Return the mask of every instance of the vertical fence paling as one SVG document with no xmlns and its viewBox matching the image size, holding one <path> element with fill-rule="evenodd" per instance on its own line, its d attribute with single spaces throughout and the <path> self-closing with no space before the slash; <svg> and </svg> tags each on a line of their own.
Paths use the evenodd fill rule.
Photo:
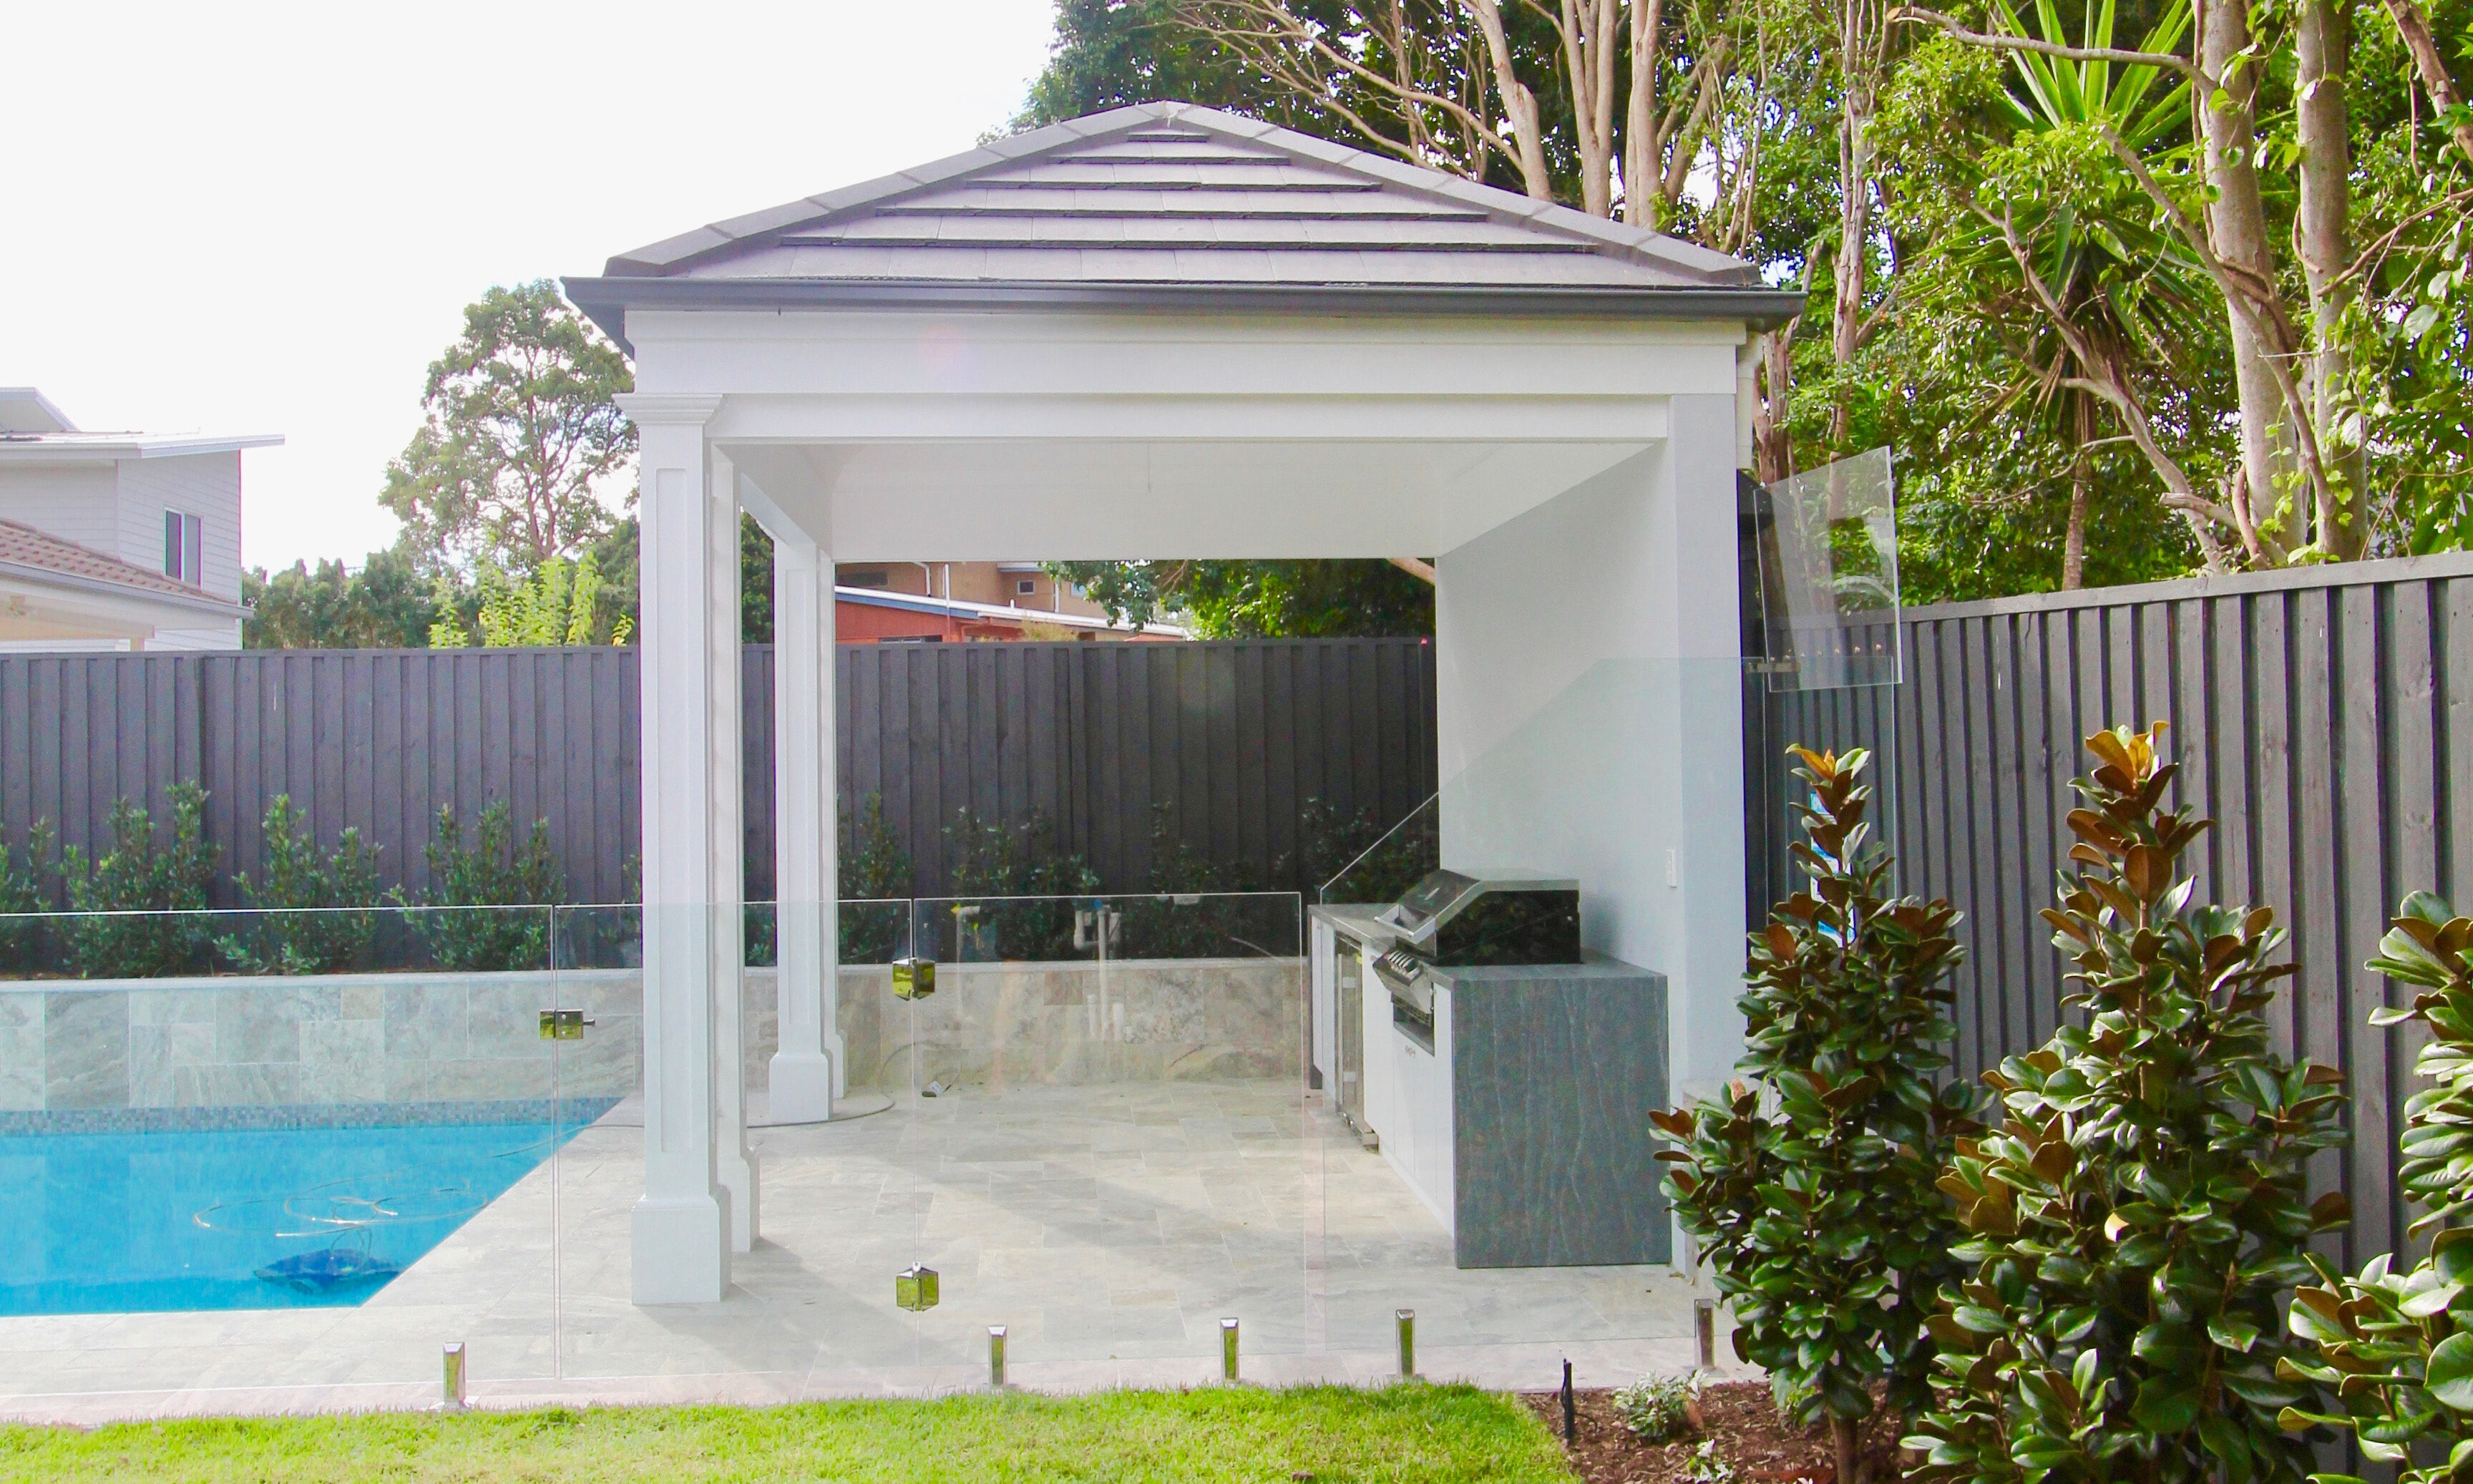
<svg viewBox="0 0 2473 1484">
<path fill-rule="evenodd" d="M 108 845 L 113 802 L 130 798 L 166 828 L 171 786 L 191 779 L 207 788 L 206 835 L 223 851 L 217 905 L 238 905 L 228 875 L 257 866 L 262 812 L 276 794 L 289 794 L 324 844 L 348 825 L 378 849 L 382 879 L 417 891 L 427 884 L 426 844 L 439 807 L 450 803 L 467 822 L 492 800 L 506 800 L 520 828 L 545 818 L 575 900 L 622 900 L 634 891 L 639 839 L 636 651 L 603 648 L 440 651 L 273 651 L 168 655 L 0 655 L 0 841 L 20 850 L 36 820 L 89 854 Z M 1154 802 L 1172 804 L 1175 836 L 1209 863 L 1265 872 L 1299 849 L 1298 808 L 1308 799 L 1388 824 L 1435 791 L 1434 651 L 1419 639 L 1333 639 L 1161 644 L 847 645 L 839 653 L 835 713 L 840 797 L 853 807 L 874 795 L 920 870 L 911 889 L 932 895 L 948 890 L 945 828 L 964 807 L 982 821 L 1049 820 L 1058 849 L 1085 856 L 1114 890 L 1148 884 Z M 749 645 L 742 685 L 747 889 L 757 899 L 773 894 L 773 650 Z"/>
<path fill-rule="evenodd" d="M 1905 615 L 1906 683 L 1897 689 L 1773 695 L 1746 681 L 1752 921 L 1791 886 L 1786 816 L 1793 796 L 1779 753 L 1789 744 L 1879 747 L 1905 890 L 1947 896 L 1965 915 L 1957 1007 L 1959 1070 L 1970 1076 L 2046 1039 L 2060 1017 L 2064 968 L 2036 911 L 2050 904 L 2087 731 L 2115 723 L 2170 722 L 2179 798 L 2218 823 L 2192 859 L 2206 898 L 2275 908 L 2301 969 L 2274 1013 L 2283 1050 L 2339 1065 L 2352 1089 L 2351 1147 L 2323 1156 L 2314 1180 L 2348 1191 L 2357 1214 L 2351 1233 L 2328 1254 L 2351 1267 L 2402 1242 L 2409 1214 L 2397 1188 L 2395 1141 L 2418 1040 L 2366 1025 L 2369 1011 L 2399 1000 L 2384 978 L 2362 969 L 2399 898 L 2424 888 L 2473 911 L 2473 554 L 1909 610 Z"/>
</svg>

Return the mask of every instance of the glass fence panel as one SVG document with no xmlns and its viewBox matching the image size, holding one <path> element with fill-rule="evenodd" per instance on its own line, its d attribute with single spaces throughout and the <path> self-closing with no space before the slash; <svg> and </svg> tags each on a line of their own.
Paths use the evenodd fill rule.
<svg viewBox="0 0 2473 1484">
<path fill-rule="evenodd" d="M 1225 1320 L 1236 1320 L 1239 1373 L 1266 1378 L 1314 1346 L 1307 1268 L 1315 1201 L 1314 1135 L 1308 1123 L 1301 901 L 1293 892 L 921 899 L 917 941 L 939 951 L 935 994 L 911 1002 L 924 1263 L 939 1270 L 943 1304 L 922 1322 L 944 1356 L 982 1351 L 990 1325 L 1005 1326 L 1010 1366 L 1024 1377 L 1069 1373 L 1129 1382 L 1188 1384 L 1222 1375 Z"/>
<path fill-rule="evenodd" d="M 514 1381 L 551 1375 L 550 1161 L 590 1114 L 564 1091 L 554 1045 L 540 1037 L 554 928 L 546 907 L 57 914 L 0 919 L 0 1392 L 22 1396 L 202 1388 L 330 1387 L 331 1404 L 401 1405 L 444 1395 L 444 1347 L 463 1343 L 474 1374 Z"/>
<path fill-rule="evenodd" d="M 562 920 L 591 912 L 609 920 L 562 929 L 561 942 L 623 943 L 627 976 L 603 983 L 585 966 L 562 980 L 570 1002 L 612 1007 L 559 1050 L 580 1069 L 604 1065 L 605 1047 L 626 1045 L 631 1088 L 564 1151 L 557 1172 L 557 1371 L 562 1379 L 760 1376 L 782 1390 L 871 1388 L 939 1359 L 917 1313 L 898 1304 L 900 1276 L 918 1261 L 927 1199 L 921 1183 L 912 1001 L 896 990 L 896 962 L 910 959 L 913 904 L 907 899 L 844 901 L 833 911 L 796 902 L 690 908 L 561 909 Z M 710 1217 L 725 1224 L 731 1247 L 726 1298 L 708 1303 L 676 1280 L 711 1253 L 674 1230 L 639 1243 L 636 1203 L 707 1188 L 704 1176 L 646 1137 L 645 964 L 706 934 L 718 946 L 734 931 L 743 951 L 734 1054 L 714 1057 L 720 1124 L 710 1179 L 724 1194 Z M 715 1018 L 716 1046 L 727 1047 L 728 1022 Z"/>
<path fill-rule="evenodd" d="M 1391 901 L 1440 864 L 1440 813 L 1438 794 L 1401 819 L 1357 853 L 1316 892 L 1316 899 L 1323 903 L 1380 903 Z"/>
</svg>

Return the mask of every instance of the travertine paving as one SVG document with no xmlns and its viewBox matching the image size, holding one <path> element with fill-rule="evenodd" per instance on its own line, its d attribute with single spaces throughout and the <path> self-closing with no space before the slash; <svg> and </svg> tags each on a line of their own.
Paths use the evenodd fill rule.
<svg viewBox="0 0 2473 1484">
<path fill-rule="evenodd" d="M 966 1089 L 841 1123 L 755 1131 L 762 1170 L 761 1238 L 733 1263 L 733 1289 L 720 1304 L 640 1309 L 628 1301 L 628 1210 L 640 1188 L 640 1136 L 623 1104 L 360 1308 L 0 1319 L 0 1413 L 75 1421 L 112 1416 L 420 1405 L 436 1400 L 442 1342 L 468 1343 L 474 1401 L 741 1400 L 946 1390 L 986 1384 L 987 1326 L 1007 1325 L 1010 1380 L 1039 1389 L 1199 1383 L 1217 1377 L 1220 1318 L 1238 1318 L 1246 1379 L 1381 1380 L 1396 1373 L 1394 1310 L 1416 1310 L 1420 1373 L 1537 1388 L 1554 1382 L 1564 1354 L 1599 1383 L 1691 1363 L 1691 1289 L 1669 1268 L 1460 1272 L 1440 1225 L 1385 1166 L 1284 1080 Z M 939 1271 L 943 1302 L 922 1315 L 894 1306 L 893 1274 L 914 1259 Z"/>
</svg>

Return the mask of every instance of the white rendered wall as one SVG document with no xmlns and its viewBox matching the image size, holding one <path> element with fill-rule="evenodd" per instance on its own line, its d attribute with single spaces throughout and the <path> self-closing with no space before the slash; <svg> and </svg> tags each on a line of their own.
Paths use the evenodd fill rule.
<svg viewBox="0 0 2473 1484">
<path fill-rule="evenodd" d="M 1671 1093 L 1685 1099 L 1721 1086 L 1741 1053 L 1740 990 L 1744 948 L 1740 632 L 1737 594 L 1734 397 L 1700 395 L 1673 398 L 1673 438 L 1440 558 L 1436 610 L 1442 851 L 1444 865 L 1534 867 L 1579 879 L 1586 946 L 1669 975 Z"/>
</svg>

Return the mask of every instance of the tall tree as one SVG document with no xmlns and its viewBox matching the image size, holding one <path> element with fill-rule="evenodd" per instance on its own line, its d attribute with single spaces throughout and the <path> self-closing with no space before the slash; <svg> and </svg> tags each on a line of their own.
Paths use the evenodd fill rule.
<svg viewBox="0 0 2473 1484">
<path fill-rule="evenodd" d="M 2033 432 L 2064 451 L 2070 492 L 2059 586 L 2080 586 L 2097 478 L 2093 455 L 2101 416 L 2151 463 L 2202 552 L 2210 551 L 2221 508 L 2201 496 L 2196 478 L 2171 452 L 2170 390 L 2198 374 L 2190 347 L 2205 344 L 2203 274 L 2172 234 L 2154 228 L 2140 187 L 2112 157 L 2111 140 L 2149 151 L 2188 136 L 2188 87 L 2165 69 L 2017 51 L 2005 60 L 1936 37 L 1919 52 L 1891 108 L 1887 128 L 1907 159 L 1894 222 L 1922 245 L 1905 265 L 1904 296 L 1945 316 L 1982 314 L 2002 337 L 2011 397 L 2031 400 L 2040 425 Z M 2144 40 L 2144 52 L 2167 51 L 2189 30 L 2189 11 L 2174 0 Z M 2101 0 L 2088 14 L 2087 46 L 2110 50 L 2115 18 L 2113 0 Z M 2050 0 L 2036 11 L 2043 36 L 2060 46 L 2069 39 Z M 2010 31 L 2022 30 L 2003 0 L 1993 10 Z M 1968 147 L 1947 148 L 1953 131 Z"/>
<path fill-rule="evenodd" d="M 492 290 L 466 310 L 464 332 L 428 370 L 422 400 L 426 419 L 401 455 L 390 465 L 380 501 L 403 522 L 402 546 L 427 573 L 485 562 L 517 572 L 579 552 L 607 531 L 613 517 L 603 488 L 618 478 L 634 452 L 634 432 L 612 398 L 633 388 L 625 356 L 543 280 Z"/>
<path fill-rule="evenodd" d="M 424 646 L 437 614 L 429 586 L 423 583 L 409 558 L 397 550 L 372 552 L 359 571 L 351 571 L 339 560 L 321 560 L 313 570 L 304 561 L 272 574 L 258 568 L 244 575 L 243 598 L 252 610 L 244 625 L 243 645 L 254 649 L 412 648 Z"/>
<path fill-rule="evenodd" d="M 2179 74 L 2190 84 L 2198 147 L 2149 150 L 2114 132 L 2103 142 L 2148 201 L 2148 216 L 2200 267 L 2226 325 L 2238 454 L 2212 499 L 2173 492 L 2184 505 L 2212 508 L 2211 524 L 2238 534 L 2250 564 L 2350 559 L 2375 550 L 2376 419 L 2398 414 L 2393 382 L 2408 361 L 2423 382 L 2461 389 L 2465 371 L 2435 367 L 2422 341 L 2441 323 L 2461 335 L 2465 310 L 2451 298 L 2464 251 L 2456 223 L 2472 198 L 2457 154 L 2401 189 L 2357 168 L 2362 141 L 2353 121 L 2354 84 L 2381 73 L 2354 62 L 2353 13 L 2339 0 L 2302 0 L 2288 12 L 2215 3 L 2202 7 L 2188 50 L 2121 50 L 2092 39 L 2093 19 L 2078 37 L 2028 35 L 1996 7 L 1993 27 L 1979 32 L 1946 13 L 1909 7 L 1900 17 L 1937 26 L 1968 45 L 2089 63 L 2153 67 Z M 2423 69 L 2413 37 L 2427 26 L 2414 0 L 2394 0 L 2389 9 L 2402 52 L 2384 75 L 2421 81 L 2451 136 L 2461 113 L 2438 102 L 2453 91 L 2452 78 Z M 2395 222 L 2368 252 L 2353 257 L 2353 218 L 2360 213 Z M 2363 352 L 2388 364 L 2389 395 L 2364 384 Z M 2421 476 L 2437 449 L 2415 449 L 2389 478 Z M 2410 158 L 2422 127 L 2416 99 L 2412 118 L 2401 131 Z M 2416 291 L 2425 280 L 2439 304 L 2422 316 Z M 2387 516 L 2390 534 L 2416 523 L 2393 509 L 2398 490 Z M 2215 532 L 2201 533 L 2211 566 L 2220 564 Z M 2357 313 L 2363 295 L 2382 289 L 2384 300 Z M 2187 436 L 2207 436 L 2195 420 Z"/>
</svg>

